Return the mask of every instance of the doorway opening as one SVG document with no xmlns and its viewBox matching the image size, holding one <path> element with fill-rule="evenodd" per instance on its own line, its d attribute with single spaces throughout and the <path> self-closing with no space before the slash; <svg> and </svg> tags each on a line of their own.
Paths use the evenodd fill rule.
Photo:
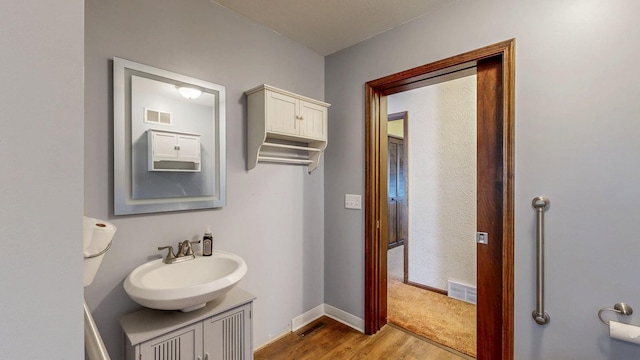
<svg viewBox="0 0 640 360">
<path fill-rule="evenodd" d="M 489 244 L 477 244 L 477 359 L 513 359 L 513 213 L 514 195 L 513 186 L 514 164 L 514 39 L 476 50 L 368 82 L 365 86 L 366 163 L 365 194 L 365 332 L 372 335 L 387 323 L 387 265 L 388 229 L 387 158 L 388 154 L 387 123 L 387 96 L 401 92 L 426 86 L 436 78 L 474 67 L 477 71 L 477 230 L 489 234 Z"/>
<path fill-rule="evenodd" d="M 430 85 L 387 96 L 387 113 L 406 112 L 412 115 L 405 132 L 395 129 L 401 125 L 392 113 L 388 118 L 388 193 L 389 221 L 387 262 L 388 274 L 387 322 L 471 357 L 476 357 L 476 247 L 475 243 L 477 185 L 476 67 L 433 79 Z M 405 246 L 392 247 L 402 238 Z M 406 263 L 406 276 L 402 273 Z"/>
</svg>

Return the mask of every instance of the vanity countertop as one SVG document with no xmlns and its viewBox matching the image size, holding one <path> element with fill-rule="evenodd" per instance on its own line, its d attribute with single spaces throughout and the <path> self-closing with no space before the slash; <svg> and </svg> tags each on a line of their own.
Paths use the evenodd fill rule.
<svg viewBox="0 0 640 360">
<path fill-rule="evenodd" d="M 131 344 L 135 345 L 177 329 L 192 323 L 211 317 L 226 311 L 251 302 L 257 298 L 236 286 L 230 290 L 223 296 L 210 302 L 203 308 L 190 312 L 171 311 L 147 309 L 140 310 L 123 316 L 119 319 L 120 324 Z"/>
</svg>

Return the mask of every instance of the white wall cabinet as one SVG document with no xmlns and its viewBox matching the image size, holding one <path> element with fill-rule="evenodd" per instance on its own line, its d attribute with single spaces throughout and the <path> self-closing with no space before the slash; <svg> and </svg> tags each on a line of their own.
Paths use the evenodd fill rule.
<svg viewBox="0 0 640 360">
<path fill-rule="evenodd" d="M 200 135 L 184 133 L 155 130 L 152 129 L 147 131 L 148 149 L 148 167 L 149 171 L 166 171 L 199 172 L 201 168 L 201 156 Z"/>
<path fill-rule="evenodd" d="M 267 89 L 264 94 L 267 96 L 265 121 L 267 131 L 274 134 L 278 133 L 284 135 L 288 135 L 296 137 L 300 137 L 304 140 L 311 139 L 326 140 L 326 130 L 327 106 L 304 100 L 272 90 Z"/>
<path fill-rule="evenodd" d="M 133 360 L 253 360 L 252 329 L 252 303 L 255 297 L 235 287 L 221 299 L 214 300 L 201 309 L 187 313 L 176 311 L 159 311 L 147 309 L 126 315 L 120 319 L 125 339 L 125 359 Z"/>
<path fill-rule="evenodd" d="M 328 108 L 330 104 L 305 97 L 267 85 L 261 85 L 246 92 L 247 97 L 248 117 L 248 170 L 253 169 L 258 162 L 273 162 L 308 165 L 310 172 L 317 168 L 319 159 L 327 144 Z"/>
</svg>

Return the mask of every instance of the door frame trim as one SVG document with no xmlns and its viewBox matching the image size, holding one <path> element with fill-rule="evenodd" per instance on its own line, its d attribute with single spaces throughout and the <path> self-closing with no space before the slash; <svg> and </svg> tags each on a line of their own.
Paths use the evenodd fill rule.
<svg viewBox="0 0 640 360">
<path fill-rule="evenodd" d="M 501 157 L 501 164 L 497 164 L 502 169 L 501 190 L 502 200 L 502 264 L 501 293 L 499 297 L 502 319 L 494 335 L 500 341 L 501 359 L 513 359 L 514 303 L 514 147 L 515 133 L 514 129 L 515 109 L 515 38 L 462 54 L 370 81 L 365 84 L 365 265 L 365 334 L 374 334 L 386 324 L 387 306 L 387 257 L 385 240 L 387 228 L 386 213 L 387 190 L 381 186 L 381 180 L 387 176 L 386 161 L 387 144 L 386 138 L 387 114 L 382 114 L 381 109 L 386 109 L 386 95 L 392 94 L 425 86 L 436 77 L 453 73 L 463 69 L 476 66 L 480 61 L 491 59 L 500 61 L 502 72 L 500 82 L 502 94 L 500 107 L 502 120 Z M 485 358 L 480 349 L 481 341 L 478 341 L 478 359 Z M 482 101 L 480 93 L 477 102 Z M 494 360 L 497 354 L 490 354 Z"/>
</svg>

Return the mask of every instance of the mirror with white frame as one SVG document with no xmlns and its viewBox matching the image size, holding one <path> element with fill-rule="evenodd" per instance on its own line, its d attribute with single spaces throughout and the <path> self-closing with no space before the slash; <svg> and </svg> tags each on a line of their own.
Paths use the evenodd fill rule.
<svg viewBox="0 0 640 360">
<path fill-rule="evenodd" d="M 219 208 L 226 204 L 225 86 L 223 86 L 119 58 L 114 58 L 113 67 L 114 101 L 114 214 L 119 215 L 212 208 Z"/>
</svg>

